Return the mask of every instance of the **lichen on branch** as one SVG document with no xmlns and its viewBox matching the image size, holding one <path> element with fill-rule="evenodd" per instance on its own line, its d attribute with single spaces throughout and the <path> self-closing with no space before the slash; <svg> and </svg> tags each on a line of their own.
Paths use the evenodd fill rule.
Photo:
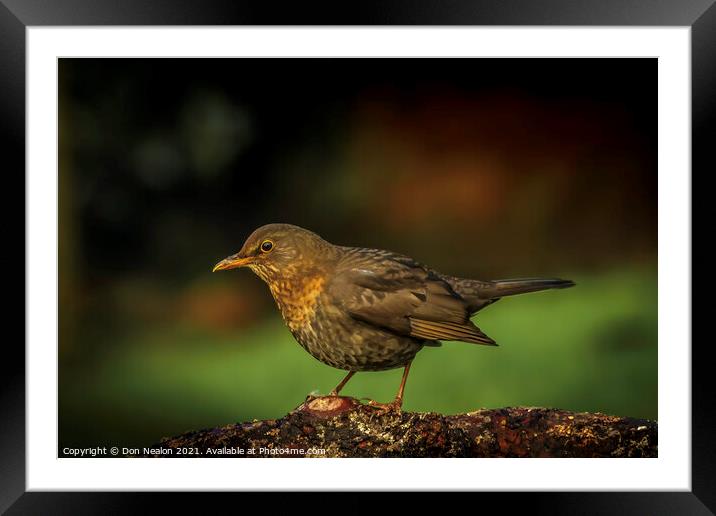
<svg viewBox="0 0 716 516">
<path fill-rule="evenodd" d="M 556 409 L 521 407 L 486 409 L 455 415 L 445 415 L 434 413 L 382 412 L 348 397 L 323 397 L 308 400 L 282 418 L 226 425 L 222 427 L 191 432 L 163 440 L 154 447 L 166 450 L 190 449 L 194 455 L 221 457 L 536 457 L 657 457 L 658 429 L 655 421 L 610 416 L 599 413 L 577 413 Z M 154 453 L 150 456 L 178 456 Z"/>
</svg>

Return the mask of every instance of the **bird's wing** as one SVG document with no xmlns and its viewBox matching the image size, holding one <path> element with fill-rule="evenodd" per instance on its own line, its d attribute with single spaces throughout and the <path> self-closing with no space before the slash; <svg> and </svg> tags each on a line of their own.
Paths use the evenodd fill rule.
<svg viewBox="0 0 716 516">
<path fill-rule="evenodd" d="M 387 329 L 398 334 L 426 340 L 455 340 L 494 345 L 494 341 L 488 337 L 470 321 L 467 303 L 452 289 L 448 283 L 431 271 L 408 257 L 383 251 L 355 249 L 347 255 L 337 269 L 330 286 L 330 291 L 334 301 L 353 318 L 375 326 Z"/>
</svg>

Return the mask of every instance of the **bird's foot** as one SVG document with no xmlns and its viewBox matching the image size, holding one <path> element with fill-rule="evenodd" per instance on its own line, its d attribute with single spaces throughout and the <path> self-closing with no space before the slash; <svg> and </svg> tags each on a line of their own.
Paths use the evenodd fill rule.
<svg viewBox="0 0 716 516">
<path fill-rule="evenodd" d="M 309 403 L 317 399 L 324 398 L 332 398 L 339 397 L 339 396 L 338 392 L 332 391 L 324 395 L 318 394 L 315 390 L 307 395 L 304 401 L 304 403 Z"/>
<path fill-rule="evenodd" d="M 315 416 L 326 417 L 334 416 L 354 409 L 361 404 L 353 398 L 336 395 L 312 396 L 309 395 L 304 403 L 298 407 L 298 411 L 306 411 Z"/>
<path fill-rule="evenodd" d="M 313 391 L 306 395 L 305 401 L 303 402 L 307 404 L 315 400 L 326 396 L 324 395 L 320 395 L 317 391 Z"/>
<path fill-rule="evenodd" d="M 398 414 L 402 412 L 402 399 L 396 398 L 395 400 L 389 403 L 381 403 L 371 399 L 368 400 L 366 404 L 370 407 L 374 409 L 383 414 L 388 413 L 398 413 Z"/>
</svg>

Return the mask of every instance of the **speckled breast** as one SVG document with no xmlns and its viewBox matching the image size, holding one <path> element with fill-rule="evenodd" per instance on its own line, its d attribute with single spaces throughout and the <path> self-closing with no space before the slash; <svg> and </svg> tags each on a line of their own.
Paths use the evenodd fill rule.
<svg viewBox="0 0 716 516">
<path fill-rule="evenodd" d="M 302 347 L 318 360 L 338 369 L 357 371 L 376 371 L 402 367 L 412 360 L 416 354 L 423 346 L 422 342 L 412 338 L 399 336 L 362 322 L 356 320 L 335 305 L 323 291 L 324 281 L 319 277 L 305 277 L 300 282 L 291 284 L 278 282 L 271 287 L 272 294 L 290 331 Z"/>
<path fill-rule="evenodd" d="M 295 332 L 309 324 L 315 318 L 319 297 L 323 291 L 324 279 L 319 276 L 307 276 L 295 281 L 275 281 L 270 284 L 270 289 L 285 322 L 291 331 Z"/>
</svg>

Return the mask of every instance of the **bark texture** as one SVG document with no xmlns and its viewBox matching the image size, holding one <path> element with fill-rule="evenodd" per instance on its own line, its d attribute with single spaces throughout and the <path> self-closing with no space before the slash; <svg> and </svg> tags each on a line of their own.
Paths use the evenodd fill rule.
<svg viewBox="0 0 716 516">
<path fill-rule="evenodd" d="M 161 440 L 147 456 L 156 456 L 269 457 L 629 457 L 657 457 L 657 423 L 653 421 L 611 416 L 598 413 L 576 413 L 557 409 L 518 407 L 480 410 L 463 414 L 447 415 L 432 413 L 383 413 L 350 397 L 322 397 L 307 401 L 280 419 L 247 422 L 192 432 Z"/>
</svg>

